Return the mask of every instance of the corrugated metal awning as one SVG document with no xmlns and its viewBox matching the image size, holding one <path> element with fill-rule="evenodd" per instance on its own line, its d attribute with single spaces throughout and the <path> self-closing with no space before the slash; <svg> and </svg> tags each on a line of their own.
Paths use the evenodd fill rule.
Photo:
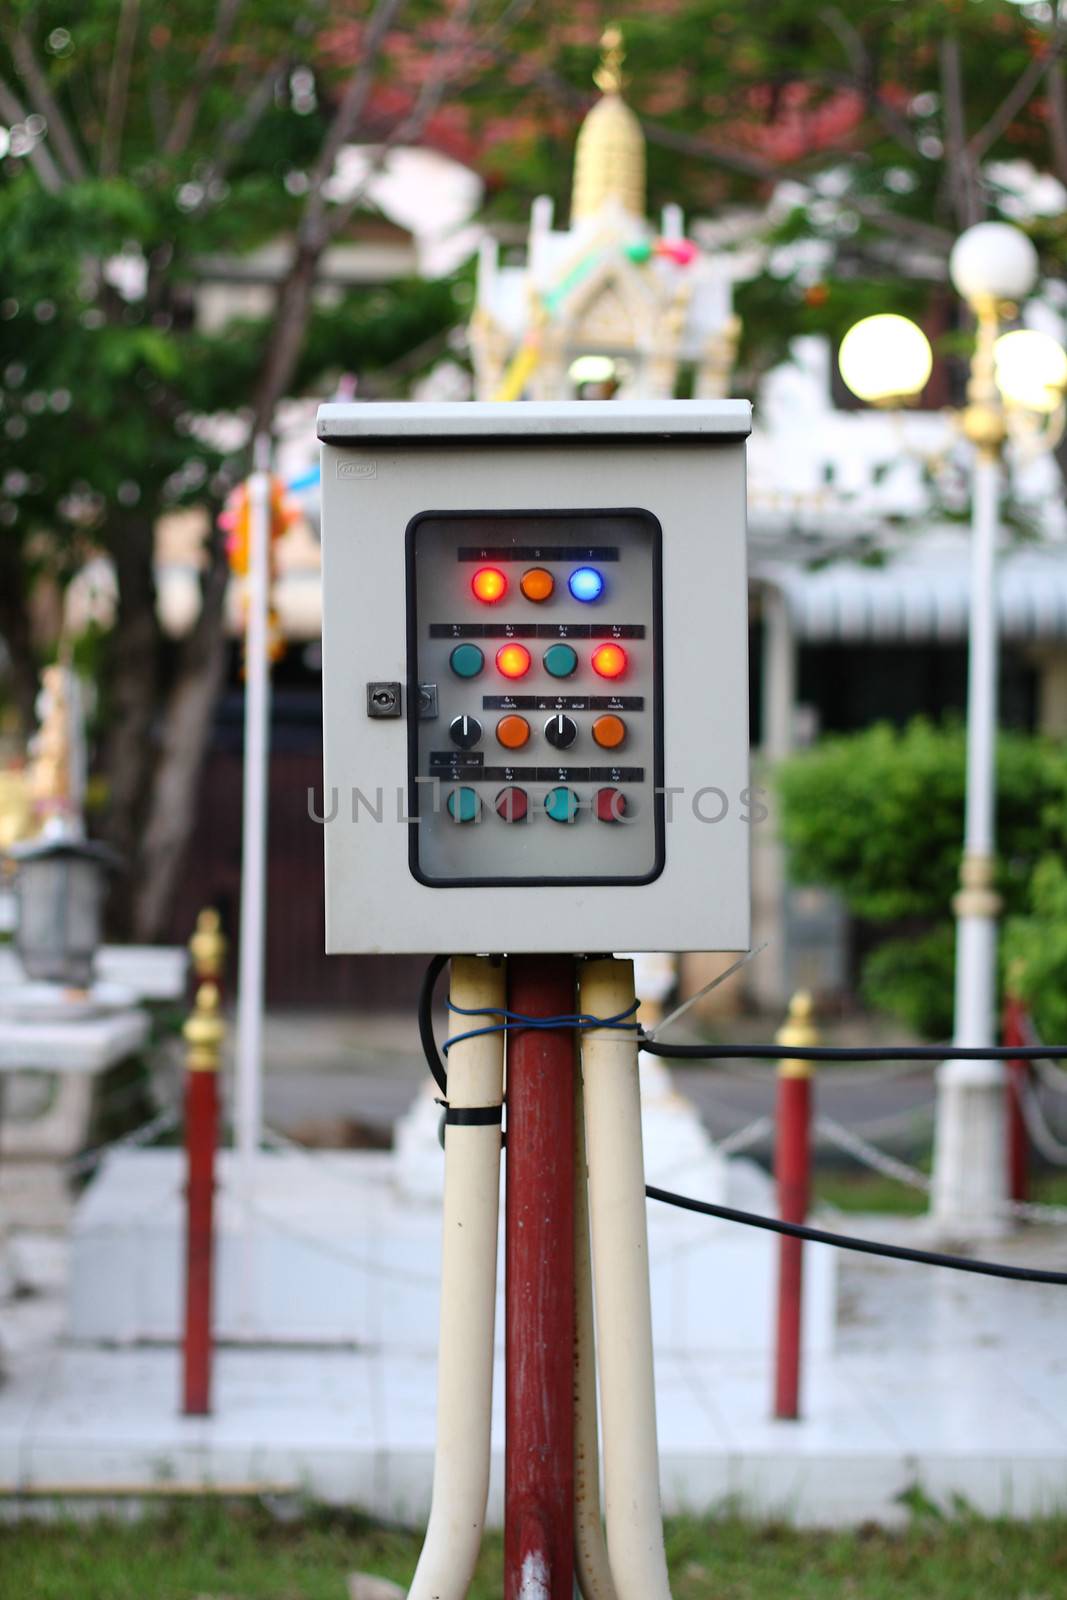
<svg viewBox="0 0 1067 1600">
<path fill-rule="evenodd" d="M 958 641 L 967 637 L 970 587 L 969 552 L 965 541 L 952 546 L 919 544 L 876 565 L 844 560 L 810 570 L 779 563 L 757 564 L 753 575 L 783 592 L 796 636 L 807 641 Z M 1004 550 L 998 562 L 997 591 L 1001 633 L 1007 638 L 1020 641 L 1067 640 L 1067 545 Z"/>
</svg>

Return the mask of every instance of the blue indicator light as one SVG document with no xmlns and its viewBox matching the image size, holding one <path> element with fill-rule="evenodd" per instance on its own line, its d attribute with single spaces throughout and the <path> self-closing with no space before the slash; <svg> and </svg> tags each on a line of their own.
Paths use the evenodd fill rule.
<svg viewBox="0 0 1067 1600">
<path fill-rule="evenodd" d="M 600 571 L 591 567 L 580 567 L 569 576 L 568 585 L 573 598 L 585 603 L 597 600 L 603 592 L 604 578 Z"/>
</svg>

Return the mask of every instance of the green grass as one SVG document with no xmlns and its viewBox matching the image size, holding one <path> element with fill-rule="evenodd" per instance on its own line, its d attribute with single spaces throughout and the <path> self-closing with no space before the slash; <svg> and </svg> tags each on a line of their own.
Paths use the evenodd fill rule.
<svg viewBox="0 0 1067 1600">
<path fill-rule="evenodd" d="M 874 1172 L 831 1169 L 815 1171 L 813 1183 L 813 1201 L 815 1205 L 831 1206 L 843 1212 L 880 1212 L 901 1215 L 917 1215 L 927 1210 L 928 1198 L 925 1192 Z"/>
<path fill-rule="evenodd" d="M 899 1215 L 919 1215 L 928 1208 L 928 1196 L 922 1191 L 866 1169 L 833 1168 L 816 1168 L 813 1178 L 814 1203 L 831 1206 L 843 1212 L 881 1212 Z M 1051 1205 L 1067 1205 L 1067 1173 L 1041 1173 L 1032 1184 L 1031 1201 Z M 929 1154 L 912 1163 L 929 1172 L 930 1161 Z"/>
<path fill-rule="evenodd" d="M 0 1571 L 3 1593 L 15 1600 L 130 1600 L 347 1600 L 346 1576 L 355 1570 L 372 1571 L 404 1584 L 412 1574 L 419 1547 L 418 1535 L 378 1528 L 352 1515 L 309 1508 L 297 1521 L 276 1521 L 261 1506 L 201 1503 L 167 1507 L 137 1522 L 103 1521 L 0 1525 Z M 674 1600 L 999 1600 L 1061 1600 L 1067 1592 L 1067 1517 L 1024 1523 L 982 1520 L 961 1509 L 949 1518 L 916 1495 L 908 1528 L 896 1534 L 875 1530 L 821 1533 L 752 1525 L 734 1517 L 675 1520 L 667 1528 Z M 499 1536 L 488 1537 L 470 1600 L 501 1600 L 502 1560 Z"/>
</svg>

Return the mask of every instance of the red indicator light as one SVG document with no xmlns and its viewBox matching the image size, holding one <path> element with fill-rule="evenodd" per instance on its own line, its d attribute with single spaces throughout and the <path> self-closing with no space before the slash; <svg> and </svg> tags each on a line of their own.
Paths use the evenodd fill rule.
<svg viewBox="0 0 1067 1600">
<path fill-rule="evenodd" d="M 531 656 L 529 651 L 524 645 L 517 643 L 510 643 L 501 647 L 496 654 L 496 665 L 503 676 L 510 679 L 521 678 L 527 673 L 531 665 Z"/>
<path fill-rule="evenodd" d="M 592 667 L 599 676 L 610 679 L 617 679 L 626 671 L 628 660 L 626 653 L 617 643 L 606 643 L 601 645 L 592 653 Z"/>
<path fill-rule="evenodd" d="M 483 603 L 490 604 L 498 602 L 506 593 L 508 585 L 506 575 L 497 568 L 482 568 L 475 573 L 471 581 L 471 588 L 476 598 Z"/>
</svg>

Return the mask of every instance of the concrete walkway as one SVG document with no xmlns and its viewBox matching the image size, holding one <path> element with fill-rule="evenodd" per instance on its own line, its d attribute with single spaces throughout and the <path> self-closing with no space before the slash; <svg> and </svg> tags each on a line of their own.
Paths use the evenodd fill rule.
<svg viewBox="0 0 1067 1600">
<path fill-rule="evenodd" d="M 905 1515 L 899 1497 L 915 1486 L 945 1505 L 957 1498 L 984 1512 L 1020 1516 L 1067 1507 L 1067 1291 L 977 1278 L 849 1256 L 842 1263 L 837 1353 L 808 1363 L 804 1394 L 805 1421 L 789 1424 L 768 1421 L 770 1375 L 766 1359 L 740 1355 L 698 1359 L 663 1356 L 657 1367 L 662 1482 L 667 1510 L 703 1510 L 729 1502 L 756 1516 L 785 1516 L 804 1524 L 891 1523 Z M 225 1349 L 217 1361 L 214 1417 L 189 1421 L 178 1416 L 179 1360 L 173 1348 L 72 1348 L 62 1344 L 64 1247 L 60 1239 L 16 1238 L 24 1280 L 34 1291 L 0 1309 L 7 1378 L 0 1389 L 0 1494 L 29 1497 L 209 1486 L 295 1491 L 417 1525 L 427 1514 L 434 1433 L 434 1328 L 421 1351 Z M 1035 1229 L 997 1247 L 1002 1257 L 1067 1266 L 1067 1234 Z M 501 1405 L 498 1397 L 491 1516 L 498 1521 L 502 1504 Z M 871 1235 L 905 1237 L 902 1224 L 869 1217 L 862 1224 Z"/>
</svg>

